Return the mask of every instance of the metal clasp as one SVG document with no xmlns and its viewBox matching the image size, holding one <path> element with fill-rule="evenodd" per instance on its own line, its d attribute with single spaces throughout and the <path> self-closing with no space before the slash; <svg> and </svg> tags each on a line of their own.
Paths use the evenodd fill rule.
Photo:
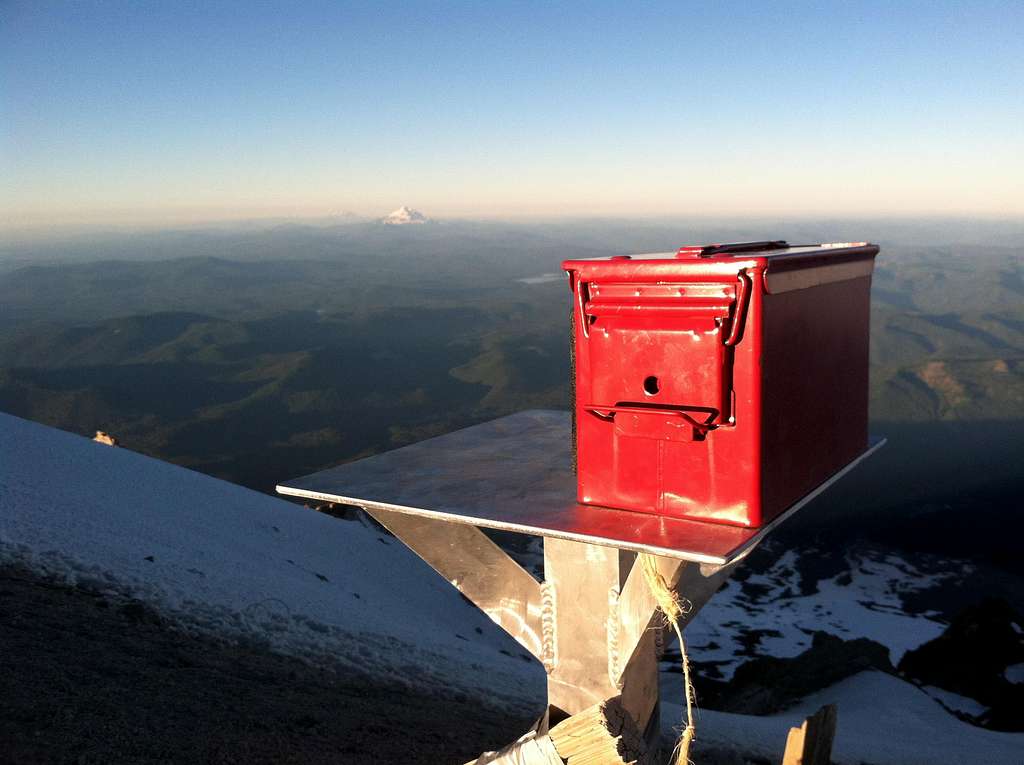
<svg viewBox="0 0 1024 765">
<path fill-rule="evenodd" d="M 744 327 L 752 289 L 752 281 L 745 270 L 738 273 L 738 283 L 736 299 L 728 335 L 722 340 L 726 346 L 735 346 L 742 338 L 742 332 Z"/>
</svg>

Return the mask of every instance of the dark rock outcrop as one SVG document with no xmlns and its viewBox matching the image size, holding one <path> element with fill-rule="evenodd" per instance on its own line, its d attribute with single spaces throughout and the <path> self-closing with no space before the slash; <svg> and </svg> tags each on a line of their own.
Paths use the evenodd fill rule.
<svg viewBox="0 0 1024 765">
<path fill-rule="evenodd" d="M 701 704 L 707 708 L 743 714 L 764 715 L 784 710 L 800 699 L 862 671 L 871 669 L 894 673 L 887 647 L 868 639 L 845 640 L 825 632 L 815 632 L 811 647 L 796 657 L 788 658 L 760 657 L 748 661 L 739 667 L 729 682 L 698 682 L 697 689 Z"/>
<path fill-rule="evenodd" d="M 1024 685 L 1010 683 L 1005 674 L 1009 666 L 1024 662 L 1024 618 L 1005 601 L 992 599 L 967 609 L 957 616 L 941 636 L 904 655 L 898 666 L 900 673 L 920 684 L 933 686 L 972 698 L 990 709 L 977 723 L 996 730 L 1024 731 Z"/>
</svg>

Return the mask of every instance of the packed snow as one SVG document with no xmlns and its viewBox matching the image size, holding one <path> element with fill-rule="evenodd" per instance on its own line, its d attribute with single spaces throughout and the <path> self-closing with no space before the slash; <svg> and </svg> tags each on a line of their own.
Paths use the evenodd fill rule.
<svg viewBox="0 0 1024 765">
<path fill-rule="evenodd" d="M 916 686 L 884 673 L 867 670 L 806 698 L 787 711 L 770 716 L 758 717 L 703 710 L 698 714 L 697 741 L 700 746 L 737 749 L 748 756 L 781 761 L 789 727 L 796 727 L 823 705 L 838 704 L 838 722 L 832 757 L 836 765 L 964 765 L 970 763 L 989 765 L 1020 765 L 1024 751 L 1024 734 L 996 732 L 975 727 L 956 718 Z M 662 722 L 680 721 L 683 707 L 663 702 Z M 665 700 L 681 697 L 681 689 L 663 690 Z M 671 738 L 671 731 L 666 729 L 667 738 Z"/>
<path fill-rule="evenodd" d="M 1024 684 L 1024 663 L 1019 663 L 1009 666 L 1005 671 L 1005 677 L 1008 682 L 1015 684 Z"/>
<path fill-rule="evenodd" d="M 989 708 L 971 698 L 933 686 L 920 686 L 921 690 L 938 702 L 949 711 L 956 712 L 974 718 L 980 718 L 987 712 Z"/>
<path fill-rule="evenodd" d="M 148 457 L 0 413 L 0 563 L 18 563 L 66 581 L 145 600 L 190 630 L 258 639 L 280 652 L 325 662 L 423 688 L 460 688 L 529 709 L 543 703 L 544 675 L 541 666 L 437 574 L 394 539 L 366 523 L 348 522 Z"/>
</svg>

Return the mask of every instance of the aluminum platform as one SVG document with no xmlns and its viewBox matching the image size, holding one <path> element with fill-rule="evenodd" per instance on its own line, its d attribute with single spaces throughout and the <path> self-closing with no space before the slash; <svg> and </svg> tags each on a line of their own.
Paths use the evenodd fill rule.
<svg viewBox="0 0 1024 765">
<path fill-rule="evenodd" d="M 765 536 L 884 444 L 884 439 L 873 439 L 866 451 L 766 526 L 750 529 L 579 504 L 576 500 L 576 480 L 571 471 L 570 414 L 562 411 L 528 410 L 289 481 L 276 487 L 281 494 L 431 518 L 450 522 L 593 544 L 717 566 L 727 565 L 743 557 Z"/>
</svg>

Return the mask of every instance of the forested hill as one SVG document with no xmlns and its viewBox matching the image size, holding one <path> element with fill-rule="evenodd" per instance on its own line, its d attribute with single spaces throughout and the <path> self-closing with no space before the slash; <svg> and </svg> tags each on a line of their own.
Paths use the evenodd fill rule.
<svg viewBox="0 0 1024 765">
<path fill-rule="evenodd" d="M 263 232 L 167 234 L 68 244 L 63 262 L 59 245 L 3 253 L 7 269 L 0 268 L 0 410 L 80 433 L 111 431 L 128 447 L 264 490 L 286 478 L 526 407 L 568 407 L 567 288 L 558 270 L 561 258 L 671 249 L 684 242 L 764 238 L 765 230 L 605 224 L 535 226 L 461 224 L 409 227 L 278 227 Z M 865 222 L 858 230 L 883 244 L 874 284 L 872 409 L 876 430 L 901 434 L 888 449 L 892 473 L 879 473 L 878 483 L 898 475 L 916 498 L 950 490 L 940 479 L 965 464 L 963 485 L 1007 491 L 1024 449 L 1024 273 L 1024 248 L 1012 245 L 1006 228 L 993 227 L 990 244 L 970 244 L 949 230 L 950 244 L 888 241 Z M 809 239 L 839 239 L 853 225 L 803 224 Z M 903 460 L 917 466 L 906 474 L 896 470 Z M 969 235 L 984 241 L 985 231 L 975 226 Z"/>
</svg>

